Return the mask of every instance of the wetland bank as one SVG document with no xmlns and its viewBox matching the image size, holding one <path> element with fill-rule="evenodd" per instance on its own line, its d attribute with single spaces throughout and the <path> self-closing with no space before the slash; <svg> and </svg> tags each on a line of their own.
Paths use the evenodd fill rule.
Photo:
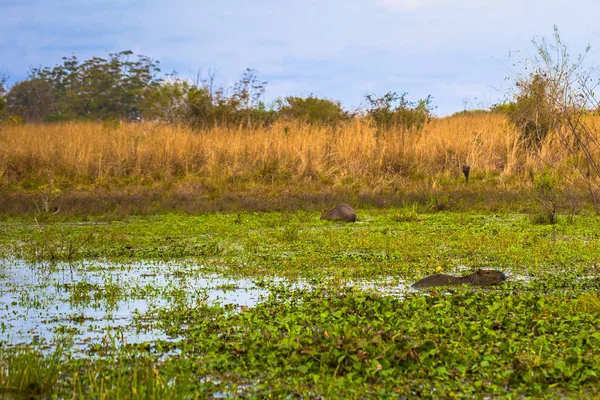
<svg viewBox="0 0 600 400">
<path fill-rule="evenodd" d="M 560 174 L 574 162 L 549 139 L 533 157 L 501 114 L 457 116 L 432 120 L 419 131 L 392 130 L 381 132 L 365 121 L 354 120 L 335 126 L 278 123 L 264 128 L 217 126 L 198 131 L 174 125 L 73 123 L 0 125 L 0 392 L 8 397 L 75 398 L 332 398 L 577 397 L 598 395 L 600 364 L 600 244 L 599 219 L 580 182 L 564 180 Z M 491 287 L 452 286 L 413 290 L 410 285 L 434 273 L 463 277 L 479 269 L 501 271 L 507 279 Z M 357 214 L 352 223 L 321 220 L 321 210 L 330 210 L 337 204 L 348 204 Z M 540 155 L 558 162 L 553 170 L 539 159 Z M 460 169 L 469 158 L 469 181 Z"/>
<path fill-rule="evenodd" d="M 321 220 L 318 212 L 215 213 L 196 216 L 170 214 L 110 220 L 103 218 L 81 220 L 51 218 L 43 223 L 24 218 L 6 219 L 0 223 L 2 323 L 0 388 L 7 395 L 33 396 L 202 398 L 211 397 L 293 397 L 312 398 L 526 396 L 568 397 L 597 394 L 600 366 L 600 289 L 598 216 L 561 217 L 556 224 L 540 224 L 523 214 L 462 213 L 418 211 L 418 207 L 358 208 L 359 222 L 348 224 Z M 436 271 L 460 276 L 476 268 L 500 269 L 509 277 L 500 285 L 488 288 L 451 287 L 414 291 L 408 285 Z"/>
</svg>

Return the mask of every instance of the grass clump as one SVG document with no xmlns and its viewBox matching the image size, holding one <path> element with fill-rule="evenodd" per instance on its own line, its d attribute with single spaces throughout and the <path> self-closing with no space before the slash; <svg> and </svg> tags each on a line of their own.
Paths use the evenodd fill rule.
<svg viewBox="0 0 600 400">
<path fill-rule="evenodd" d="M 405 205 L 402 209 L 393 216 L 393 219 L 398 222 L 413 222 L 419 220 L 419 215 L 417 209 L 417 205 L 413 204 L 412 206 Z"/>
<path fill-rule="evenodd" d="M 60 376 L 62 356 L 62 349 L 59 345 L 50 355 L 45 355 L 40 348 L 26 346 L 11 348 L 0 347 L 0 394 L 8 395 L 8 398 L 35 398 L 48 396 L 55 388 Z"/>
</svg>

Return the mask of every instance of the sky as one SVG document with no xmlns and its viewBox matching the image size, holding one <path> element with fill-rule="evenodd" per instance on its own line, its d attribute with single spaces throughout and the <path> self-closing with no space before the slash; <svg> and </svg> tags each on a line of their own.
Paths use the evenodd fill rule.
<svg viewBox="0 0 600 400">
<path fill-rule="evenodd" d="M 74 54 L 81 60 L 127 50 L 159 60 L 163 72 L 177 71 L 181 78 L 192 79 L 199 73 L 204 77 L 214 73 L 217 86 L 231 86 L 247 68 L 256 69 L 259 79 L 268 82 L 264 98 L 267 103 L 284 96 L 315 96 L 338 100 L 348 109 L 364 106 L 366 93 L 381 96 L 388 92 L 407 93 L 406 99 L 413 101 L 432 95 L 435 115 L 446 115 L 466 109 L 484 108 L 509 98 L 514 87 L 514 77 L 521 71 L 524 60 L 534 58 L 536 51 L 531 39 L 551 38 L 555 24 L 573 56 L 583 52 L 587 44 L 592 45 L 587 60 L 593 64 L 600 64 L 600 0 L 316 0 L 42 0 L 0 0 L 0 70 L 9 76 L 12 83 L 25 79 L 29 68 L 59 64 L 62 57 Z"/>
</svg>

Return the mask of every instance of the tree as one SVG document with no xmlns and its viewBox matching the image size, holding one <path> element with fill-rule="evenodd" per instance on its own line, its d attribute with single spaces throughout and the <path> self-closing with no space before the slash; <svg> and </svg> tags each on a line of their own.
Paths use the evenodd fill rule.
<svg viewBox="0 0 600 400">
<path fill-rule="evenodd" d="M 168 123 L 179 123 L 177 124 L 189 123 L 198 119 L 203 121 L 208 118 L 209 110 L 212 105 L 212 100 L 210 96 L 202 96 L 204 91 L 184 80 L 172 76 L 172 79 L 164 81 L 148 90 L 141 105 L 143 114 L 146 119 L 155 120 Z"/>
<path fill-rule="evenodd" d="M 233 87 L 233 94 L 230 100 L 235 109 L 248 110 L 255 108 L 266 89 L 267 82 L 258 80 L 257 71 L 247 68 Z"/>
<path fill-rule="evenodd" d="M 246 71 L 232 89 L 234 94 L 227 96 L 225 89 L 221 88 L 214 89 L 212 78 L 205 80 L 197 79 L 195 84 L 178 78 L 174 75 L 169 79 L 152 86 L 147 92 L 142 107 L 144 117 L 168 123 L 178 123 L 200 128 L 216 125 L 247 125 L 270 122 L 273 112 L 268 110 L 259 100 L 264 91 L 264 82 L 259 82 L 251 69 Z"/>
<path fill-rule="evenodd" d="M 264 106 L 260 101 L 266 89 L 267 82 L 258 80 L 258 71 L 247 68 L 233 87 L 233 94 L 228 99 L 221 96 L 216 97 L 217 109 L 215 110 L 220 116 L 222 121 L 233 122 L 233 123 L 247 125 L 263 123 L 268 114 Z M 223 90 L 217 93 L 222 94 Z"/>
<path fill-rule="evenodd" d="M 108 59 L 94 57 L 81 63 L 75 56 L 63 57 L 63 63 L 50 68 L 36 68 L 31 71 L 28 78 L 12 88 L 7 99 L 10 107 L 27 120 L 56 120 L 73 118 L 100 119 L 114 118 L 133 119 L 139 118 L 141 105 L 148 89 L 161 81 L 156 77 L 159 72 L 158 63 L 145 56 L 138 56 L 136 60 L 131 61 L 132 51 L 126 51 L 110 55 Z"/>
<path fill-rule="evenodd" d="M 563 151 L 568 157 L 569 163 L 572 167 L 571 174 L 560 173 L 566 180 L 576 185 L 580 184 L 589 194 L 596 212 L 600 214 L 600 139 L 589 116 L 600 109 L 600 104 L 596 93 L 600 80 L 597 67 L 586 67 L 585 58 L 590 49 L 589 44 L 585 49 L 574 61 L 570 57 L 566 45 L 562 40 L 555 25 L 553 38 L 555 42 L 549 43 L 544 39 L 540 41 L 532 41 L 537 51 L 537 56 L 527 62 L 528 75 L 517 76 L 517 89 L 528 89 L 517 97 L 516 107 L 519 108 L 519 99 L 528 106 L 523 108 L 538 113 L 538 121 L 542 121 L 547 125 L 541 125 L 543 135 L 546 129 L 554 131 Z M 544 140 L 539 136 L 540 126 L 538 122 L 534 129 L 538 136 L 533 136 L 533 140 Z M 552 166 L 552 160 L 543 160 L 545 164 Z M 529 121 L 533 120 L 534 115 L 530 116 Z"/>
<path fill-rule="evenodd" d="M 26 121 L 38 122 L 46 120 L 49 116 L 55 113 L 57 109 L 56 98 L 56 93 L 51 83 L 33 76 L 28 79 L 20 82 L 12 86 L 6 97 L 6 107 L 9 115 L 20 116 Z"/>
<path fill-rule="evenodd" d="M 6 87 L 6 83 L 8 79 L 8 76 L 1 71 L 0 72 L 0 120 L 1 120 L 5 117 L 6 111 L 6 97 L 5 99 L 7 92 Z"/>
<path fill-rule="evenodd" d="M 530 149 L 538 149 L 550 132 L 557 128 L 557 120 L 553 117 L 554 109 L 554 105 L 551 98 L 550 89 L 552 83 L 548 80 L 546 75 L 538 74 L 533 74 L 526 79 L 518 81 L 516 84 L 518 90 L 513 107 L 508 109 L 507 114 L 510 121 L 517 129 L 520 132 L 523 143 Z"/>
</svg>

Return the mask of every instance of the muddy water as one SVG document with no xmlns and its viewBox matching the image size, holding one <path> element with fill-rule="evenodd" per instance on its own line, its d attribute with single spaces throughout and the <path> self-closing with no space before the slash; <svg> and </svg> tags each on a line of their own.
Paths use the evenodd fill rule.
<svg viewBox="0 0 600 400">
<path fill-rule="evenodd" d="M 149 342 L 157 339 L 176 340 L 153 328 L 152 319 L 148 317 L 155 308 L 167 306 L 191 306 L 201 302 L 254 306 L 269 291 L 258 287 L 248 280 L 236 280 L 201 274 L 201 266 L 190 264 L 164 263 L 134 264 L 127 265 L 106 263 L 79 263 L 75 265 L 59 264 L 30 264 L 17 260 L 0 260 L 0 344 L 41 343 L 51 343 L 60 336 L 67 336 L 76 350 L 95 344 L 119 344 Z"/>
</svg>

